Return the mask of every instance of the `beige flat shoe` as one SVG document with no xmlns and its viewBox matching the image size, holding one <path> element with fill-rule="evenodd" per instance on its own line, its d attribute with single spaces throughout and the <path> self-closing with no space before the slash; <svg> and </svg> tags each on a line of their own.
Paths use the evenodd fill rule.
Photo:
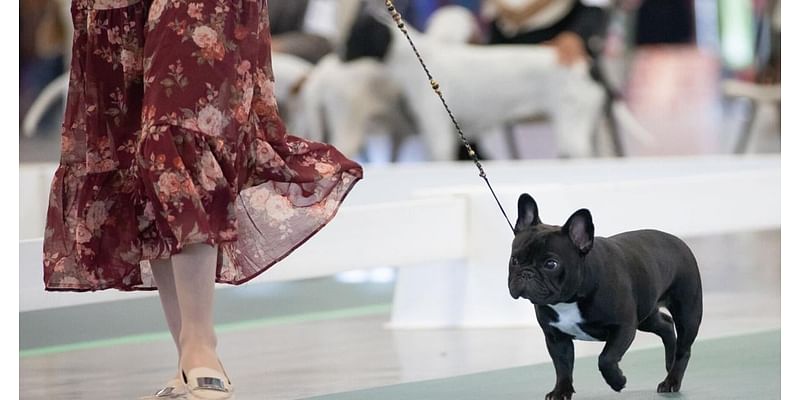
<svg viewBox="0 0 800 400">
<path fill-rule="evenodd" d="M 186 399 L 187 390 L 183 382 L 179 378 L 174 378 L 165 384 L 163 388 L 162 388 L 152 395 L 138 398 L 140 400 L 151 400 Z"/>
<path fill-rule="evenodd" d="M 186 399 L 191 400 L 234 400 L 234 389 L 226 373 L 209 368 L 199 367 L 186 372 L 182 370 L 183 383 L 186 393 Z"/>
</svg>

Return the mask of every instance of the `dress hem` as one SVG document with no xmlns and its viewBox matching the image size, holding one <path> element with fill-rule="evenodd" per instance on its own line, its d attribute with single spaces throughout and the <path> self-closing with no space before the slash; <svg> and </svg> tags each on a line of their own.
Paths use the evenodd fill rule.
<svg viewBox="0 0 800 400">
<path fill-rule="evenodd" d="M 280 257 L 246 278 L 234 281 L 215 279 L 215 283 L 237 286 L 247 283 L 265 272 L 279 262 L 287 257 L 313 237 L 331 222 L 338 213 L 341 205 L 355 186 L 356 183 L 363 179 L 363 176 L 346 172 L 354 177 L 342 195 L 339 201 L 340 204 L 322 224 L 314 230 L 309 233 L 305 238 L 287 251 Z M 105 287 L 94 287 L 90 288 L 82 287 L 67 287 L 45 286 L 44 290 L 47 292 L 93 292 L 107 290 L 117 290 L 123 292 L 150 291 L 158 290 L 158 286 L 143 286 L 139 287 L 131 286 L 116 286 L 112 284 Z M 174 251 L 170 250 L 170 256 L 181 253 L 182 249 L 186 244 L 179 247 L 175 247 Z M 165 258 L 153 258 L 151 259 L 141 259 L 140 261 L 149 261 Z M 229 243 L 231 241 L 223 241 L 215 244 Z M 207 244 L 206 242 L 189 243 L 194 244 L 202 243 Z"/>
</svg>

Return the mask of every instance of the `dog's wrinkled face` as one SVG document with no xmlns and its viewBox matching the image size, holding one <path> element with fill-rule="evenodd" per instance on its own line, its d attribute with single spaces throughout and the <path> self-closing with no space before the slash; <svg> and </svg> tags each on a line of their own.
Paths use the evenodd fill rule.
<svg viewBox="0 0 800 400">
<path fill-rule="evenodd" d="M 552 304 L 569 301 L 577 295 L 584 277 L 584 258 L 591 249 L 594 238 L 594 228 L 589 210 L 582 209 L 575 212 L 562 227 L 544 224 L 540 220 L 536 203 L 530 195 L 522 194 L 518 202 L 518 217 L 515 227 L 515 233 L 509 265 L 508 285 L 511 296 L 515 299 L 523 297 L 538 305 Z"/>
</svg>

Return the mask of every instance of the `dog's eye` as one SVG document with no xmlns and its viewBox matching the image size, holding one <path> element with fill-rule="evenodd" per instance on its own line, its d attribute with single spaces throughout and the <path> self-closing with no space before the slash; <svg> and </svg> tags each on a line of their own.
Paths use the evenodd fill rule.
<svg viewBox="0 0 800 400">
<path fill-rule="evenodd" d="M 551 259 L 549 259 L 544 263 L 543 268 L 547 270 L 554 270 L 558 268 L 559 264 L 557 260 Z"/>
</svg>

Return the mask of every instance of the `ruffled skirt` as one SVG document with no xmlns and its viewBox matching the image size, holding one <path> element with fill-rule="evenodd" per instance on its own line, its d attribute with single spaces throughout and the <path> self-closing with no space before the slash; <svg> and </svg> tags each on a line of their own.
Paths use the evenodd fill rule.
<svg viewBox="0 0 800 400">
<path fill-rule="evenodd" d="M 62 132 L 62 156 L 51 187 L 44 244 L 44 281 L 46 290 L 86 291 L 107 289 L 132 290 L 156 289 L 148 260 L 167 258 L 191 243 L 218 245 L 217 282 L 239 284 L 250 280 L 292 252 L 332 219 L 344 198 L 362 176 L 362 168 L 329 145 L 289 136 L 280 118 L 273 92 L 268 14 L 266 0 L 72 0 L 72 14 L 75 29 L 67 105 Z"/>
</svg>

